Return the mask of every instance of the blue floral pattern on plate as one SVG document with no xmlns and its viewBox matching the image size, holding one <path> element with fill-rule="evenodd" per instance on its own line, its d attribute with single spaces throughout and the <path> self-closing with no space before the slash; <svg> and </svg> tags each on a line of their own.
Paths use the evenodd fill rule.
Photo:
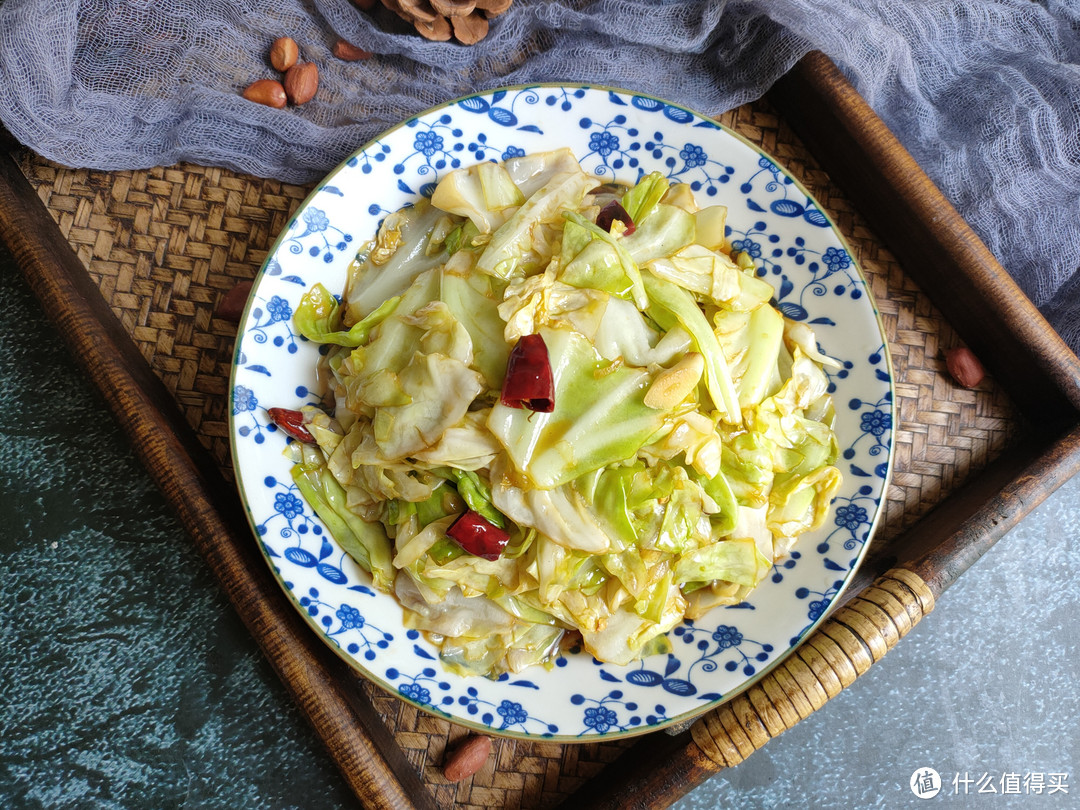
<svg viewBox="0 0 1080 810">
<path fill-rule="evenodd" d="M 492 734 L 571 741 L 637 734 L 683 721 L 740 692 L 767 672 L 822 620 L 860 561 L 881 509 L 889 477 L 895 415 L 891 369 L 879 317 L 849 247 L 808 192 L 767 155 L 712 120 L 674 104 L 620 90 L 571 85 L 499 89 L 460 99 L 413 118 L 361 148 L 315 189 L 270 252 L 241 324 L 231 382 L 230 431 L 239 489 L 265 556 L 297 607 L 324 640 L 346 654 L 357 669 L 386 690 L 426 710 Z M 600 663 L 579 649 L 565 652 L 550 666 L 492 680 L 455 676 L 440 667 L 436 649 L 420 633 L 403 628 L 401 609 L 393 597 L 373 590 L 368 577 L 338 546 L 294 488 L 282 450 L 288 440 L 265 416 L 268 406 L 295 407 L 315 399 L 317 348 L 295 333 L 290 318 L 304 290 L 317 282 L 339 292 L 356 249 L 373 236 L 382 216 L 431 192 L 440 178 L 455 167 L 569 146 L 588 170 L 604 178 L 632 182 L 653 169 L 694 188 L 702 204 L 728 205 L 728 239 L 756 259 L 759 274 L 775 285 L 777 306 L 790 318 L 812 324 L 822 350 L 842 362 L 842 369 L 828 371 L 835 399 L 844 483 L 828 524 L 799 543 L 743 604 L 718 609 L 671 632 L 672 651 L 623 667 Z"/>
</svg>

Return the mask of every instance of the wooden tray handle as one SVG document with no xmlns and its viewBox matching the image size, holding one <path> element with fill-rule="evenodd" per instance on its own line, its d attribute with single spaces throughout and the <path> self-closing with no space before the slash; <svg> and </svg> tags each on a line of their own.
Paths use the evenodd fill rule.
<svg viewBox="0 0 1080 810">
<path fill-rule="evenodd" d="M 723 769 L 737 765 L 775 737 L 816 711 L 884 656 L 935 606 L 934 594 L 924 580 L 905 568 L 892 568 L 840 607 L 811 635 L 796 650 L 749 689 L 698 719 L 687 733 L 665 739 L 665 735 L 650 735 L 651 747 L 637 746 L 623 756 L 642 760 L 624 764 L 623 772 L 636 774 L 634 779 L 607 781 L 601 775 L 572 796 L 565 806 L 597 808 L 650 808 L 667 806 L 673 796 L 680 796 Z"/>
<path fill-rule="evenodd" d="M 934 596 L 922 578 L 904 569 L 891 569 L 840 608 L 790 656 L 747 691 L 700 718 L 691 728 L 691 737 L 699 752 L 698 767 L 710 774 L 738 764 L 763 745 L 821 707 L 879 660 L 934 607 Z"/>
</svg>

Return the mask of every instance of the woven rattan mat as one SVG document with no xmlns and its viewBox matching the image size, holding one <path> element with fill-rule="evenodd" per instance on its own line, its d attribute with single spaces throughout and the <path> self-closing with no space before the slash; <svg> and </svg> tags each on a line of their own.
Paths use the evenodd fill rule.
<svg viewBox="0 0 1080 810">
<path fill-rule="evenodd" d="M 236 326 L 213 315 L 220 298 L 239 281 L 254 278 L 274 240 L 311 188 L 241 175 L 222 169 L 188 166 L 112 172 L 66 169 L 28 152 L 20 157 L 22 168 L 135 343 L 174 396 L 200 438 L 232 481 L 227 430 L 227 390 Z M 1016 410 L 990 377 L 973 390 L 958 388 L 944 371 L 943 350 L 958 344 L 958 338 L 926 296 L 907 277 L 784 122 L 763 100 L 722 115 L 719 120 L 770 153 L 809 189 L 849 241 L 871 286 L 888 334 L 895 372 L 898 416 L 893 477 L 879 538 L 888 538 L 914 523 L 942 498 L 999 455 L 1021 426 Z M 356 678 L 434 794 L 439 806 L 534 808 L 559 803 L 621 753 L 629 741 L 573 745 L 498 739 L 495 757 L 472 779 L 452 786 L 440 775 L 439 766 L 446 744 L 465 734 L 465 730 L 401 702 Z"/>
</svg>

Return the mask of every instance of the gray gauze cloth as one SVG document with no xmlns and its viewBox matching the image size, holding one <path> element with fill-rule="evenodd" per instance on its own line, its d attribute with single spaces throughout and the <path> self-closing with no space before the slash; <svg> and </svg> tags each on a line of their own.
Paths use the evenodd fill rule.
<svg viewBox="0 0 1080 810">
<path fill-rule="evenodd" d="M 818 48 L 832 58 L 1072 347 L 1080 348 L 1080 3 L 1058 0 L 743 0 L 632 2 L 625 0 L 519 0 L 493 22 L 489 36 L 474 46 L 428 42 L 382 6 L 366 14 L 344 0 L 5 0 L 0 6 L 0 119 L 22 143 L 63 165 L 107 169 L 142 168 L 188 161 L 301 183 L 317 179 L 369 139 L 417 112 L 475 90 L 542 80 L 605 84 L 655 95 L 714 115 L 760 96 L 807 51 Z M 277 76 L 266 60 L 269 43 L 286 33 L 300 43 L 303 58 L 321 67 L 317 98 L 302 106 L 276 110 L 245 101 L 240 93 L 252 80 Z M 332 58 L 330 49 L 339 37 L 376 54 L 371 60 L 351 64 Z"/>
</svg>

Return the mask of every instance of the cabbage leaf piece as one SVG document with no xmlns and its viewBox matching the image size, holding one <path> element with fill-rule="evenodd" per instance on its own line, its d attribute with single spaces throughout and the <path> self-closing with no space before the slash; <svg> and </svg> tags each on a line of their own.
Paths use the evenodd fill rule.
<svg viewBox="0 0 1080 810">
<path fill-rule="evenodd" d="M 651 272 L 643 273 L 643 279 L 649 299 L 648 313 L 662 328 L 669 329 L 678 323 L 690 336 L 694 348 L 704 356 L 706 364 L 705 371 L 706 388 L 716 408 L 727 423 L 736 424 L 741 420 L 741 411 L 736 390 L 722 349 L 708 321 L 697 303 L 687 291 L 672 283 L 656 277 Z"/>
<path fill-rule="evenodd" d="M 470 509 L 477 513 L 496 526 L 502 528 L 506 528 L 506 521 L 502 514 L 497 510 L 492 502 L 492 493 L 490 485 L 474 471 L 467 471 L 450 467 L 449 473 L 455 482 L 458 491 Z"/>
<path fill-rule="evenodd" d="M 677 325 L 661 334 L 631 302 L 618 298 L 611 298 L 600 320 L 596 331 L 590 336 L 598 352 L 605 358 L 612 361 L 622 361 L 631 365 L 642 367 L 671 365 L 684 356 L 691 349 L 691 339 L 688 333 Z"/>
<path fill-rule="evenodd" d="M 588 340 L 574 330 L 544 328 L 539 331 L 547 345 L 554 380 L 555 406 L 551 413 L 537 413 L 497 403 L 492 409 L 487 425 L 508 453 L 518 474 L 532 487 L 547 489 L 561 485 L 595 469 L 633 457 L 665 423 L 667 412 L 645 406 L 643 399 L 653 376 L 643 369 L 609 364 L 600 358 Z"/>
<path fill-rule="evenodd" d="M 582 171 L 579 163 L 571 148 L 564 147 L 554 150 L 532 153 L 507 160 L 504 165 L 512 180 L 526 198 L 531 197 L 548 183 L 555 176 Z"/>
<path fill-rule="evenodd" d="M 729 437 L 722 445 L 721 458 L 721 469 L 739 505 L 745 507 L 761 507 L 767 503 L 772 488 L 774 476 L 772 457 L 774 446 L 770 440 L 761 434 L 753 431 L 745 431 Z"/>
<path fill-rule="evenodd" d="M 385 460 L 403 459 L 435 444 L 446 430 L 462 420 L 472 402 L 483 389 L 476 372 L 459 360 L 439 353 L 422 354 L 418 352 L 398 375 L 402 392 L 410 399 L 406 404 L 381 406 L 377 409 L 373 421 L 374 437 Z"/>
<path fill-rule="evenodd" d="M 498 312 L 505 323 L 503 335 L 507 343 L 512 344 L 524 335 L 536 333 L 543 327 L 571 327 L 589 339 L 595 334 L 608 306 L 610 297 L 602 291 L 568 285 L 556 279 L 552 273 L 546 271 L 512 281 L 507 287 L 503 300 L 498 307 Z M 495 388 L 502 388 L 500 380 Z"/>
<path fill-rule="evenodd" d="M 504 299 L 498 310 L 506 323 L 504 334 L 507 342 L 512 343 L 522 335 L 537 332 L 543 327 L 571 327 L 590 340 L 601 357 L 613 362 L 623 362 L 643 368 L 670 364 L 686 353 L 691 345 L 690 336 L 678 325 L 661 334 L 632 302 L 591 287 L 581 287 L 564 282 L 564 275 L 555 276 L 550 270 L 512 281 L 507 287 Z"/>
<path fill-rule="evenodd" d="M 669 461 L 680 455 L 684 457 L 686 463 L 705 479 L 713 479 L 721 470 L 723 446 L 721 436 L 714 421 L 699 411 L 695 410 L 679 414 L 673 421 L 670 432 L 665 433 L 658 441 L 642 449 L 638 456 L 653 461 L 660 460 Z M 731 490 L 725 479 L 724 490 Z M 726 493 L 721 501 L 726 502 Z"/>
<path fill-rule="evenodd" d="M 622 237 L 616 236 L 604 230 L 576 212 L 568 211 L 564 213 L 568 221 L 592 234 L 594 239 L 607 247 L 605 254 L 610 255 L 617 262 L 619 271 L 630 283 L 629 294 L 639 308 L 643 309 L 647 306 L 647 302 L 639 268 L 624 246 Z M 574 278 L 573 263 L 571 263 L 571 278 Z M 605 258 L 605 265 L 613 259 Z M 588 247 L 581 253 L 588 253 Z M 614 265 L 609 269 L 614 270 Z"/>
<path fill-rule="evenodd" d="M 497 476 L 498 480 L 492 489 L 492 501 L 495 507 L 520 526 L 534 528 L 550 539 L 567 548 L 594 554 L 605 553 L 611 549 L 612 539 L 586 500 L 571 486 L 566 485 L 548 489 L 538 489 L 514 486 L 505 477 Z"/>
<path fill-rule="evenodd" d="M 346 325 L 363 319 L 389 299 L 402 295 L 419 275 L 442 264 L 447 258 L 445 251 L 427 252 L 432 233 L 445 214 L 424 199 L 415 205 L 388 215 L 379 228 L 375 245 L 363 260 L 355 263 L 349 269 L 344 295 L 347 306 L 344 318 Z"/>
<path fill-rule="evenodd" d="M 655 171 L 644 176 L 630 189 L 623 196 L 621 202 L 622 206 L 636 226 L 643 225 L 669 190 L 670 184 L 667 178 L 659 172 Z"/>
<path fill-rule="evenodd" d="M 733 538 L 702 547 L 681 555 L 674 569 L 676 581 L 681 582 L 721 580 L 743 585 L 754 586 L 766 575 L 771 563 L 760 554 L 753 538 Z"/>
<path fill-rule="evenodd" d="M 609 239 L 597 238 L 596 228 L 586 221 L 582 222 L 569 218 L 564 226 L 558 277 L 561 282 L 580 288 L 602 291 L 621 298 L 630 298 L 636 281 L 640 283 L 635 266 L 628 270 L 624 262 L 627 257 L 620 255 L 615 238 Z"/>
<path fill-rule="evenodd" d="M 322 284 L 317 283 L 304 294 L 293 317 L 294 324 L 300 334 L 311 341 L 323 344 L 334 344 L 347 347 L 357 347 L 366 342 L 370 331 L 392 314 L 400 300 L 400 296 L 389 298 L 348 329 L 342 329 L 340 306 L 332 294 Z"/>
<path fill-rule="evenodd" d="M 440 660 L 448 670 L 465 675 L 484 675 L 495 677 L 507 672 L 517 673 L 532 665 L 550 660 L 558 651 L 559 642 L 566 631 L 560 627 L 519 622 L 508 632 L 495 635 L 485 634 L 475 638 L 463 637 L 446 637 L 440 648 Z"/>
<path fill-rule="evenodd" d="M 781 383 L 779 360 L 784 331 L 782 315 L 771 306 L 764 304 L 745 313 L 720 309 L 713 317 L 715 333 L 728 361 L 738 395 L 739 404 L 744 410 L 757 404 L 777 390 Z"/>
<path fill-rule="evenodd" d="M 806 324 L 785 318 L 783 331 L 785 340 L 793 352 L 796 345 L 808 357 L 822 365 L 841 370 L 843 364 L 820 351 L 813 330 Z"/>
<path fill-rule="evenodd" d="M 661 200 L 665 204 L 671 205 L 682 208 L 691 214 L 696 214 L 700 210 L 693 190 L 690 184 L 683 182 L 676 182 L 671 184 Z"/>
<path fill-rule="evenodd" d="M 655 259 L 649 262 L 648 266 L 652 273 L 693 293 L 699 300 L 736 311 L 745 311 L 756 308 L 768 302 L 776 292 L 770 283 L 745 272 L 726 254 L 710 250 L 700 245 L 691 243 L 665 258 Z"/>
<path fill-rule="evenodd" d="M 584 629 L 581 634 L 584 646 L 597 659 L 617 665 L 626 665 L 639 658 L 646 645 L 655 638 L 667 632 L 682 620 L 687 602 L 676 587 L 671 587 L 667 591 L 659 623 L 642 617 L 630 607 L 623 606 L 615 610 L 602 629 L 594 630 Z"/>
<path fill-rule="evenodd" d="M 633 261 L 640 265 L 644 265 L 650 261 L 669 256 L 693 243 L 695 238 L 695 219 L 682 208 L 661 203 L 657 205 L 651 216 L 631 234 L 622 237 L 620 242 Z"/>
<path fill-rule="evenodd" d="M 831 425 L 833 414 L 831 396 L 827 393 L 828 379 L 819 366 L 796 347 L 789 378 L 776 393 L 748 411 L 747 421 L 753 429 L 771 442 L 773 471 L 779 473 L 793 472 L 802 475 L 832 464 L 838 455 L 837 442 Z"/>
<path fill-rule="evenodd" d="M 836 467 L 827 466 L 803 476 L 792 474 L 778 477 L 770 495 L 767 523 L 770 530 L 777 538 L 793 538 L 804 532 L 816 529 L 824 524 L 832 500 L 842 481 L 842 475 Z"/>
<path fill-rule="evenodd" d="M 395 376 L 411 359 L 424 334 L 424 329 L 413 322 L 411 316 L 437 298 L 439 286 L 439 273 L 435 268 L 418 275 L 402 295 L 394 312 L 370 332 L 366 343 L 356 348 L 342 361 L 338 372 L 344 383 L 346 405 L 353 413 L 371 415 L 372 409 L 382 403 L 405 404 L 408 400 L 394 389 L 397 384 Z"/>
<path fill-rule="evenodd" d="M 456 320 L 464 326 L 470 336 L 473 354 L 472 367 L 481 373 L 489 388 L 499 388 L 504 380 L 509 353 L 509 345 L 503 337 L 504 324 L 498 310 L 498 300 L 502 291 L 493 288 L 492 279 L 475 273 L 470 273 L 464 276 L 456 274 L 444 267 L 440 276 L 440 300 L 444 302 Z"/>
<path fill-rule="evenodd" d="M 327 467 L 324 456 L 316 447 L 302 447 L 303 459 L 291 468 L 291 475 L 300 492 L 345 551 L 363 568 L 371 574 L 375 585 L 382 590 L 389 590 L 394 578 L 390 542 L 382 525 L 377 522 L 364 520 L 348 508 L 346 492 Z"/>
<path fill-rule="evenodd" d="M 403 296 L 395 312 L 373 331 L 369 344 L 356 348 L 342 364 L 346 377 L 346 401 L 350 411 L 370 417 L 373 436 L 383 462 L 395 462 L 434 446 L 445 431 L 461 422 L 473 401 L 484 389 L 481 374 L 471 367 L 473 360 L 472 341 L 467 328 L 456 319 L 448 306 L 436 298 L 441 283 L 439 271 L 431 270 L 417 278 Z"/>
<path fill-rule="evenodd" d="M 502 448 L 486 427 L 489 409 L 469 410 L 461 421 L 445 429 L 436 442 L 413 454 L 410 458 L 416 466 L 432 468 L 451 467 L 460 472 L 477 470 L 490 466 Z"/>
<path fill-rule="evenodd" d="M 477 270 L 504 279 L 522 275 L 537 266 L 544 266 L 551 257 L 544 251 L 536 251 L 536 247 L 544 242 L 541 227 L 547 225 L 562 225 L 562 212 L 572 212 L 579 208 L 586 193 L 599 184 L 599 179 L 586 174 L 578 165 L 575 170 L 556 175 L 518 207 L 509 219 L 492 234 L 491 239 L 477 261 Z"/>
<path fill-rule="evenodd" d="M 486 162 L 472 166 L 451 171 L 440 180 L 431 197 L 432 205 L 446 212 L 466 217 L 476 226 L 479 234 L 490 234 L 503 224 L 511 215 L 513 210 L 524 202 L 525 198 L 504 165 Z"/>
<path fill-rule="evenodd" d="M 406 626 L 412 627 L 450 637 L 466 636 L 475 638 L 491 634 L 499 634 L 510 630 L 514 623 L 514 617 L 490 600 L 482 597 L 466 597 L 459 588 L 449 584 L 442 595 L 427 593 L 412 571 L 405 569 L 399 572 L 394 583 L 394 591 L 402 605 L 412 614 L 406 616 Z"/>
<path fill-rule="evenodd" d="M 335 478 L 346 488 L 349 508 L 371 519 L 378 514 L 384 501 L 399 500 L 414 502 L 427 500 L 444 479 L 433 472 L 405 462 L 389 462 L 383 458 L 375 439 L 372 424 L 367 418 L 358 418 L 328 456 L 327 463 Z"/>
<path fill-rule="evenodd" d="M 623 545 L 675 553 L 681 553 L 709 543 L 721 532 L 730 529 L 734 522 L 734 499 L 723 492 L 724 486 L 720 480 L 712 487 L 724 500 L 723 505 L 717 503 L 685 468 L 677 464 L 649 466 L 640 461 L 630 465 L 606 468 L 590 483 L 590 495 L 596 511 L 607 524 L 611 533 L 622 541 Z M 575 481 L 574 486 L 585 486 L 586 477 Z M 712 524 L 714 515 L 718 525 Z M 731 514 L 723 515 L 724 508 Z"/>
<path fill-rule="evenodd" d="M 695 240 L 697 244 L 712 250 L 723 251 L 728 242 L 726 235 L 727 206 L 721 205 L 713 205 L 692 212 L 695 218 L 696 232 Z"/>
</svg>

